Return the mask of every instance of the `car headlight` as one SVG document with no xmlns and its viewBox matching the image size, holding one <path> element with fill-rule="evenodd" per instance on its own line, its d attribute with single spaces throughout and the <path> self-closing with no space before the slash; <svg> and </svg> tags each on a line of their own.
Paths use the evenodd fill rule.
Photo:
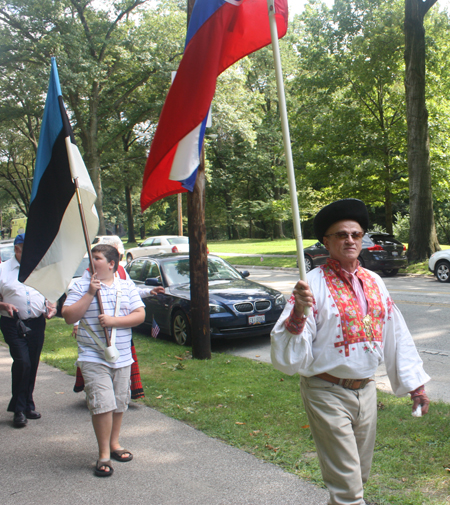
<svg viewBox="0 0 450 505">
<path fill-rule="evenodd" d="M 220 313 L 224 313 L 228 311 L 222 306 L 217 304 L 216 304 L 209 304 L 209 313 L 211 314 Z"/>
<path fill-rule="evenodd" d="M 286 303 L 286 301 L 283 294 L 281 294 L 277 296 L 275 300 L 275 306 L 285 305 Z"/>
</svg>

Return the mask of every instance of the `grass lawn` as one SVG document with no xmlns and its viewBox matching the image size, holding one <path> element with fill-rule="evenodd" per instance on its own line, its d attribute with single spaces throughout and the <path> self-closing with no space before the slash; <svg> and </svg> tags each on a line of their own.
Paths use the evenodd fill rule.
<svg viewBox="0 0 450 505">
<path fill-rule="evenodd" d="M 274 240 L 266 239 L 241 239 L 239 240 L 217 241 L 208 241 L 208 247 L 210 252 L 220 255 L 220 253 L 227 253 L 223 258 L 233 265 L 252 266 L 262 266 L 280 268 L 296 268 L 296 258 L 284 258 L 281 255 L 296 255 L 296 245 L 294 239 L 278 239 Z M 428 262 L 410 263 L 406 269 L 400 270 L 400 273 L 423 275 L 432 275 L 428 269 Z M 308 247 L 317 241 L 314 239 L 303 239 L 303 248 Z M 233 253 L 238 254 L 255 254 L 259 257 L 228 256 Z M 136 246 L 136 244 L 128 244 L 124 242 L 125 249 Z M 449 249 L 450 245 L 441 245 L 441 249 Z M 280 255 L 280 257 L 265 257 L 262 255 Z"/>
<path fill-rule="evenodd" d="M 261 254 L 276 254 L 280 255 L 285 254 L 296 255 L 295 239 L 281 239 L 272 241 L 266 240 L 254 240 L 244 239 L 235 241 L 208 242 L 209 252 L 216 253 Z M 282 268 L 290 267 L 295 269 L 296 265 L 296 258 L 272 257 L 260 257 L 222 256 L 229 262 L 234 265 L 251 266 L 264 266 Z M 428 262 L 410 263 L 407 268 L 399 271 L 402 273 L 428 275 L 432 275 L 428 269 Z M 315 243 L 316 240 L 309 239 L 302 241 L 305 248 Z M 449 248 L 450 246 L 440 246 L 444 249 Z"/>
<path fill-rule="evenodd" d="M 313 442 L 299 392 L 299 376 L 289 377 L 275 370 L 271 365 L 225 354 L 214 353 L 211 360 L 201 361 L 192 359 L 189 350 L 160 339 L 155 340 L 145 334 L 134 332 L 134 336 L 146 398 L 141 402 L 229 444 L 242 449 L 316 484 L 323 485 Z M 411 416 L 411 401 L 405 397 L 400 399 L 379 391 L 378 395 L 379 407 L 378 434 L 371 477 L 366 487 L 366 499 L 371 503 L 379 505 L 437 505 L 450 504 L 450 476 L 443 466 L 450 464 L 450 440 L 448 434 L 450 419 L 450 404 L 432 403 L 430 415 L 418 419 Z M 73 364 L 76 358 L 76 343 L 70 335 L 71 329 L 60 318 L 48 322 L 42 360 L 73 375 L 75 371 Z"/>
</svg>

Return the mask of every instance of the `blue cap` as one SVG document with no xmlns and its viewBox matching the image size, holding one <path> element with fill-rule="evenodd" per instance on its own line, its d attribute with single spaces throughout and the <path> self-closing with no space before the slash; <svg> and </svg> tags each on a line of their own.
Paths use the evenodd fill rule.
<svg viewBox="0 0 450 505">
<path fill-rule="evenodd" d="M 16 236 L 14 241 L 14 245 L 23 244 L 24 242 L 25 237 L 25 233 L 23 233 Z"/>
</svg>

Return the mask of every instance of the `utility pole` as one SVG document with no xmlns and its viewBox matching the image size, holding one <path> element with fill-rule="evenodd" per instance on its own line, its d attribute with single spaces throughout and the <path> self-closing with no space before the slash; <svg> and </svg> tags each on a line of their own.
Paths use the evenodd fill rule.
<svg viewBox="0 0 450 505">
<path fill-rule="evenodd" d="M 178 193 L 177 196 L 177 210 L 178 230 L 178 234 L 179 236 L 183 236 L 183 232 L 182 213 L 182 193 Z"/>
<path fill-rule="evenodd" d="M 202 148 L 195 186 L 193 192 L 188 192 L 187 197 L 189 249 L 190 267 L 191 318 L 192 346 L 192 356 L 197 359 L 211 359 L 211 353 L 208 276 L 205 212 L 205 165 L 204 148 Z M 187 16 L 188 24 L 196 0 L 187 0 Z"/>
</svg>

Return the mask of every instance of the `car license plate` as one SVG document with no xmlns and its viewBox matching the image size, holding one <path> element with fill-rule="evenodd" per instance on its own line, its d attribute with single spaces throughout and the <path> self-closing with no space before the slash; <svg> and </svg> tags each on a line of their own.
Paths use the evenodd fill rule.
<svg viewBox="0 0 450 505">
<path fill-rule="evenodd" d="M 398 256 L 398 252 L 397 251 L 393 251 L 392 254 L 392 256 Z"/>
<path fill-rule="evenodd" d="M 265 322 L 265 315 L 256 315 L 254 316 L 250 316 L 248 317 L 248 321 L 249 325 L 251 325 L 260 324 Z"/>
</svg>

